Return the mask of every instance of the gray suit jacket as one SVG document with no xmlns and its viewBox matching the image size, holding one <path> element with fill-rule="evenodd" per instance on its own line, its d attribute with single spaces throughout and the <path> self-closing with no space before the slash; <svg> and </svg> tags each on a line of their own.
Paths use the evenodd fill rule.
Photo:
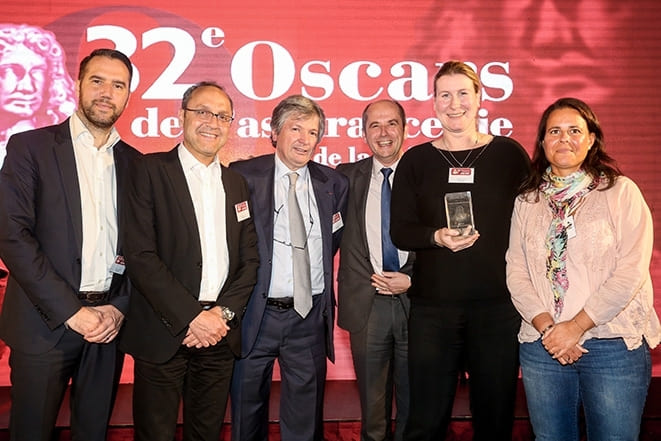
<svg viewBox="0 0 661 441">
<path fill-rule="evenodd" d="M 365 214 L 373 161 L 371 157 L 354 163 L 340 164 L 336 169 L 349 178 L 349 199 L 345 223 L 346 225 L 340 248 L 340 262 L 338 274 L 338 326 L 351 332 L 357 332 L 363 329 L 367 322 L 373 303 L 376 290 L 371 284 L 370 278 L 374 271 L 370 258 L 365 225 Z M 410 252 L 407 261 L 399 271 L 411 275 L 415 254 Z M 409 298 L 404 298 L 407 306 Z"/>
</svg>

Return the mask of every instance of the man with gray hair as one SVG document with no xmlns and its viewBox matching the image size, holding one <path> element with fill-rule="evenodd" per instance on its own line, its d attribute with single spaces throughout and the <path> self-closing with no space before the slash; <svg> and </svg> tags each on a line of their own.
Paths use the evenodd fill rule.
<svg viewBox="0 0 661 441">
<path fill-rule="evenodd" d="M 339 247 L 347 198 L 348 185 L 345 177 L 329 168 L 310 161 L 325 129 L 325 115 L 317 103 L 303 96 L 295 95 L 282 100 L 274 109 L 271 121 L 271 140 L 276 153 L 232 164 L 231 168 L 242 174 L 248 182 L 259 241 L 260 264 L 257 282 L 247 308 L 242 329 L 242 358 L 236 363 L 231 392 L 232 414 L 232 437 L 234 441 L 267 440 L 269 399 L 274 363 L 278 359 L 281 375 L 280 428 L 282 440 L 321 440 L 323 436 L 323 396 L 326 373 L 326 357 L 334 361 L 333 336 L 335 300 L 333 290 L 333 257 Z"/>
</svg>

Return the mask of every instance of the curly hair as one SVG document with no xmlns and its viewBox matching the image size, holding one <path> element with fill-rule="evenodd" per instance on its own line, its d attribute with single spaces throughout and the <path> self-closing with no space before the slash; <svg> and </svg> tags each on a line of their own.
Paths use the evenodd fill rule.
<svg viewBox="0 0 661 441">
<path fill-rule="evenodd" d="M 15 46 L 22 45 L 45 59 L 48 67 L 47 79 L 49 83 L 47 87 L 47 95 L 41 108 L 37 110 L 32 117 L 37 127 L 58 123 L 68 117 L 75 111 L 76 101 L 74 93 L 74 83 L 65 67 L 65 52 L 52 33 L 38 27 L 28 25 L 0 24 L 0 59 Z"/>
</svg>

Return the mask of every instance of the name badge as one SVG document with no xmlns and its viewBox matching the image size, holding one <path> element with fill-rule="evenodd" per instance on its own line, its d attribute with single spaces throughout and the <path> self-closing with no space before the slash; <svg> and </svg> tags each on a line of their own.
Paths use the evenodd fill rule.
<svg viewBox="0 0 661 441">
<path fill-rule="evenodd" d="M 117 274 L 122 275 L 125 271 L 125 261 L 123 256 L 119 255 L 117 255 L 114 262 L 113 263 L 110 268 L 110 271 Z"/>
<path fill-rule="evenodd" d="M 340 212 L 337 212 L 333 215 L 332 220 L 332 232 L 334 233 L 341 229 L 343 227 L 343 223 L 342 216 Z"/>
<path fill-rule="evenodd" d="M 248 201 L 243 201 L 238 203 L 234 206 L 238 222 L 241 222 L 245 220 L 250 218 L 250 213 L 249 208 Z"/>
<path fill-rule="evenodd" d="M 475 173 L 474 168 L 467 168 L 451 167 L 449 170 L 448 183 L 474 183 L 474 177 Z"/>
</svg>

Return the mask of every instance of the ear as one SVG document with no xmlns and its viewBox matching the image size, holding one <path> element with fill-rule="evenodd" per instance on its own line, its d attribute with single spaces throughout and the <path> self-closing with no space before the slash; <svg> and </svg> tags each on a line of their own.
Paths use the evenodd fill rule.
<svg viewBox="0 0 661 441">
<path fill-rule="evenodd" d="M 590 139 L 590 144 L 588 148 L 588 150 L 590 150 L 594 144 L 596 137 L 594 133 L 590 133 L 589 135 Z"/>
</svg>

